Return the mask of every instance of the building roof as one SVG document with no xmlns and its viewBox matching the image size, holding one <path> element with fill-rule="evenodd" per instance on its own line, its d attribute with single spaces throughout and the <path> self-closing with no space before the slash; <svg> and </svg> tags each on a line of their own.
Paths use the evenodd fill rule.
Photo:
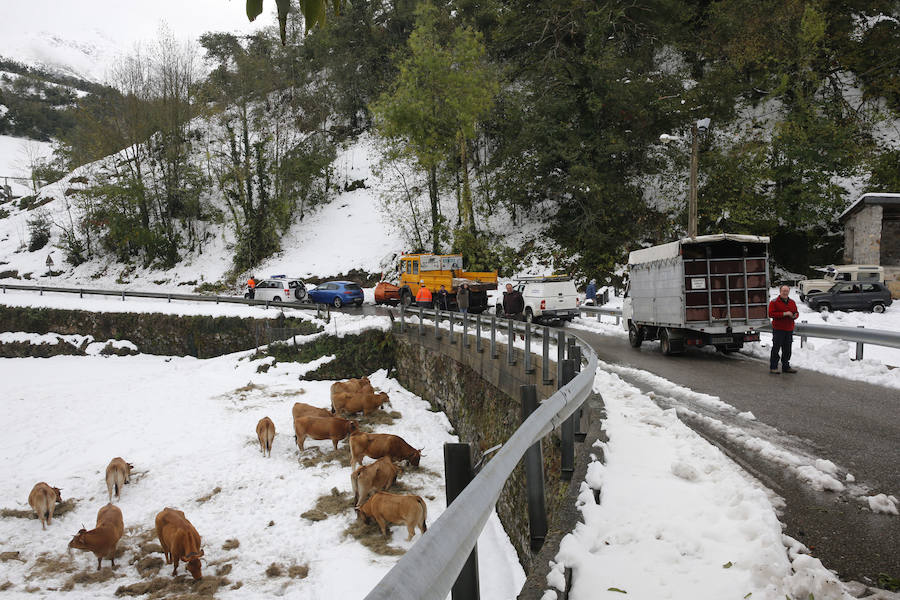
<svg viewBox="0 0 900 600">
<path fill-rule="evenodd" d="M 837 219 L 842 222 L 854 213 L 862 209 L 864 205 L 900 206 L 900 193 L 866 193 L 861 196 L 846 209 Z"/>
</svg>

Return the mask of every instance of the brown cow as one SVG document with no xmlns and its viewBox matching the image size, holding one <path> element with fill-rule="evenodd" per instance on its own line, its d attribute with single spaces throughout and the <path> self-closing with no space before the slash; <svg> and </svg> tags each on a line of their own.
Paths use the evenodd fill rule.
<svg viewBox="0 0 900 600">
<path fill-rule="evenodd" d="M 46 530 L 46 525 L 52 522 L 53 513 L 57 502 L 62 502 L 59 488 L 52 487 L 44 482 L 39 482 L 34 486 L 29 495 L 28 502 L 42 523 L 42 529 Z"/>
<path fill-rule="evenodd" d="M 268 416 L 266 416 L 260 419 L 256 427 L 256 431 L 262 452 L 264 456 L 271 456 L 272 443 L 276 433 L 274 424 Z"/>
<path fill-rule="evenodd" d="M 200 558 L 204 556 L 204 551 L 200 549 L 201 538 L 195 528 L 185 517 L 183 511 L 166 508 L 156 516 L 156 532 L 164 553 L 165 559 L 167 564 L 174 562 L 173 576 L 177 575 L 179 561 L 186 562 L 186 568 L 191 574 L 195 580 L 202 578 Z"/>
<path fill-rule="evenodd" d="M 109 494 L 109 501 L 112 502 L 113 493 L 115 493 L 116 499 L 120 498 L 120 492 L 121 486 L 130 482 L 130 473 L 133 465 L 125 461 L 120 457 L 116 457 L 107 465 L 105 478 Z"/>
<path fill-rule="evenodd" d="M 370 465 L 360 467 L 351 473 L 351 482 L 354 493 L 354 503 L 357 508 L 365 503 L 371 495 L 378 491 L 384 491 L 394 484 L 402 469 L 391 462 L 389 457 L 385 456 Z"/>
<path fill-rule="evenodd" d="M 362 459 L 367 456 L 376 459 L 387 456 L 393 461 L 406 460 L 411 466 L 418 466 L 420 461 L 421 449 L 417 450 L 405 442 L 401 437 L 391 434 L 364 433 L 360 432 L 351 436 L 349 441 L 351 457 L 351 469 L 357 464 L 363 465 Z"/>
<path fill-rule="evenodd" d="M 305 416 L 328 418 L 332 418 L 333 414 L 330 410 L 324 408 L 320 408 L 304 403 L 298 402 L 293 405 L 292 411 L 292 415 L 294 419 Z"/>
<path fill-rule="evenodd" d="M 369 393 L 374 393 L 374 390 L 367 376 L 359 379 L 350 379 L 346 381 L 341 381 L 333 383 L 331 387 L 331 394 L 332 399 L 336 393 L 341 393 L 345 392 L 352 393 L 362 392 Z"/>
<path fill-rule="evenodd" d="M 427 529 L 427 508 L 421 496 L 411 494 L 402 495 L 379 491 L 360 507 L 356 509 L 358 518 L 367 524 L 371 518 L 377 522 L 384 536 L 387 537 L 387 529 L 390 524 L 405 524 L 408 532 L 407 542 L 411 540 L 415 533 L 415 526 L 419 527 L 423 534 Z"/>
<path fill-rule="evenodd" d="M 318 417 L 299 417 L 294 420 L 295 435 L 298 448 L 302 451 L 307 436 L 317 440 L 331 439 L 336 451 L 338 442 L 359 429 L 356 421 L 335 417 L 322 418 Z"/>
<path fill-rule="evenodd" d="M 118 543 L 124 532 L 124 524 L 121 510 L 113 504 L 107 504 L 98 511 L 96 527 L 89 531 L 83 528 L 69 542 L 68 547 L 93 552 L 99 561 L 97 569 L 99 572 L 103 558 L 109 559 L 115 568 L 114 559 Z"/>
<path fill-rule="evenodd" d="M 332 393 L 332 406 L 335 413 L 349 414 L 362 412 L 366 415 L 379 408 L 384 404 L 390 402 L 388 394 L 383 392 L 378 393 L 370 392 L 357 392 L 353 393 L 347 392 L 341 392 L 339 393 Z"/>
</svg>

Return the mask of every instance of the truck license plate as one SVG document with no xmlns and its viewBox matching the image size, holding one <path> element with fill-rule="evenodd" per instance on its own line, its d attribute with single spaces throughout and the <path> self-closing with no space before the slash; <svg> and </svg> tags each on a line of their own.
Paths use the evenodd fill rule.
<svg viewBox="0 0 900 600">
<path fill-rule="evenodd" d="M 711 344 L 728 344 L 733 343 L 733 336 L 711 336 Z"/>
</svg>

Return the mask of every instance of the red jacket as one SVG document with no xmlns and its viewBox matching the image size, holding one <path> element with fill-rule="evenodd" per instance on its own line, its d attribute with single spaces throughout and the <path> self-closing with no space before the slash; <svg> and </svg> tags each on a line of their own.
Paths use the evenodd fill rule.
<svg viewBox="0 0 900 600">
<path fill-rule="evenodd" d="M 782 316 L 784 312 L 799 313 L 797 306 L 794 300 L 789 298 L 786 302 L 782 300 L 780 296 L 769 302 L 768 314 L 772 321 L 772 326 L 773 330 L 789 331 L 793 331 L 795 327 L 795 320 L 790 317 L 786 317 Z"/>
</svg>

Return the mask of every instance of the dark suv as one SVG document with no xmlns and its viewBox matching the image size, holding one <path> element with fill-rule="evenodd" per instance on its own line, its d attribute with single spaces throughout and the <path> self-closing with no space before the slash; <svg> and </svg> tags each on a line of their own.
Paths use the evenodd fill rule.
<svg viewBox="0 0 900 600">
<path fill-rule="evenodd" d="M 885 306 L 890 306 L 892 302 L 891 293 L 883 283 L 868 281 L 851 281 L 839 283 L 833 286 L 826 292 L 814 293 L 807 296 L 806 301 L 810 308 L 822 312 L 853 310 L 870 310 L 877 313 L 885 312 Z"/>
</svg>

